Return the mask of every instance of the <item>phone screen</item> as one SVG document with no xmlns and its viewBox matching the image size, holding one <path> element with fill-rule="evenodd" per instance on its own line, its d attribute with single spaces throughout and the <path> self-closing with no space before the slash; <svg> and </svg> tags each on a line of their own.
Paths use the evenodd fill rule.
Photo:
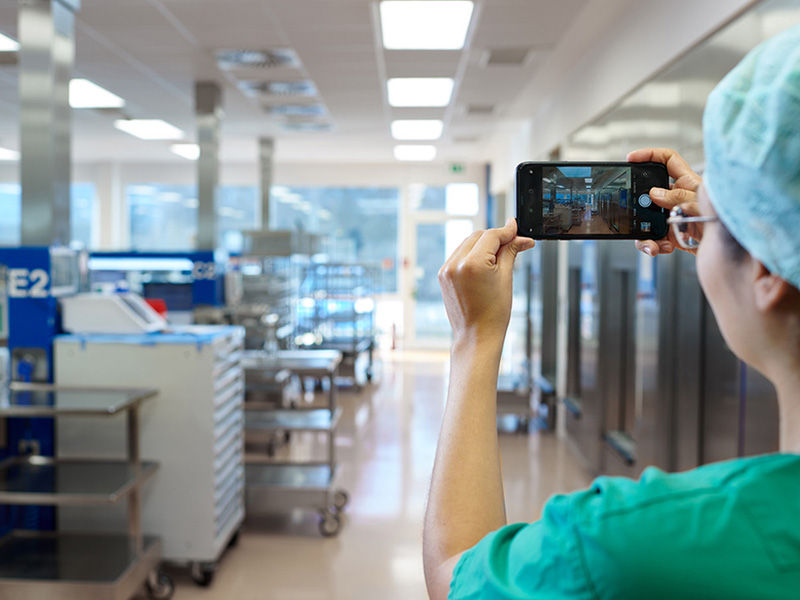
<svg viewBox="0 0 800 600">
<path fill-rule="evenodd" d="M 517 182 L 517 208 L 520 233 L 534 238 L 567 239 L 619 238 L 658 239 L 666 235 L 666 212 L 652 202 L 648 191 L 654 186 L 665 187 L 669 184 L 665 165 L 649 163 L 524 163 L 518 167 Z"/>
</svg>

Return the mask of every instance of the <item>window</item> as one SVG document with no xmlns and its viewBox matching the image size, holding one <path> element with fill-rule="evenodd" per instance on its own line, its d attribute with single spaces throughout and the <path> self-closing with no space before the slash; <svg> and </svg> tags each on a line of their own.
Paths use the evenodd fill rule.
<svg viewBox="0 0 800 600">
<path fill-rule="evenodd" d="M 130 213 L 130 232 L 131 248 L 139 250 L 189 250 L 194 248 L 197 232 L 197 215 L 198 203 L 195 185 L 136 184 L 127 187 L 127 200 Z M 218 190 L 217 204 L 219 245 L 231 252 L 240 252 L 242 247 L 241 231 L 258 228 L 260 220 L 258 189 L 253 186 L 221 186 Z"/>
<path fill-rule="evenodd" d="M 409 186 L 409 200 L 412 210 L 419 211 L 432 211 L 443 212 L 455 216 L 476 216 L 479 212 L 479 186 L 474 183 L 452 183 L 442 187 L 435 187 L 422 184 L 413 184 Z"/>
<path fill-rule="evenodd" d="M 78 242 L 87 248 L 93 246 L 94 218 L 96 199 L 95 185 L 91 183 L 72 183 L 71 188 L 71 212 L 70 216 L 71 238 L 72 242 Z M 0 188 L 0 245 L 20 245 L 21 237 L 21 187 L 19 183 L 1 183 Z"/>
<path fill-rule="evenodd" d="M 273 186 L 271 196 L 270 227 L 277 229 L 303 230 L 326 238 L 326 249 L 332 261 L 357 261 L 381 265 L 380 291 L 397 292 L 398 231 L 400 202 L 398 188 L 291 187 Z"/>
</svg>

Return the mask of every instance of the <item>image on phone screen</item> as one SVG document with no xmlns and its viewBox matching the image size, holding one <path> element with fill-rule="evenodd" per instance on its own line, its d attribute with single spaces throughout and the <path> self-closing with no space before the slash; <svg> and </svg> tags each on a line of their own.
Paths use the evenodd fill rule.
<svg viewBox="0 0 800 600">
<path fill-rule="evenodd" d="M 667 177 L 663 165 L 633 165 L 626 163 L 567 164 L 561 163 L 527 163 L 520 166 L 518 186 L 518 213 L 521 234 L 536 237 L 561 239 L 580 238 L 645 238 L 662 237 L 666 232 L 666 213 L 652 202 L 649 193 L 650 187 L 666 185 Z"/>
</svg>

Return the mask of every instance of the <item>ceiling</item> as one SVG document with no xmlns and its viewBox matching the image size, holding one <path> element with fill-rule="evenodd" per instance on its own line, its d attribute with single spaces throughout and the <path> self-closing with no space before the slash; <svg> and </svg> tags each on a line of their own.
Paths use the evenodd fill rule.
<svg viewBox="0 0 800 600">
<path fill-rule="evenodd" d="M 182 129 L 193 142 L 195 126 L 193 92 L 195 81 L 212 80 L 223 85 L 224 111 L 221 154 L 223 162 L 256 162 L 258 136 L 275 137 L 278 162 L 392 162 L 393 141 L 389 132 L 390 121 L 397 118 L 439 118 L 445 121 L 444 137 L 436 143 L 439 161 L 486 161 L 486 141 L 507 117 L 505 110 L 544 63 L 587 0 L 477 0 L 465 51 L 386 51 L 381 47 L 377 3 L 372 0 L 84 0 L 77 16 L 75 75 L 88 78 L 124 98 L 129 117 L 163 119 Z M 324 132 L 288 132 L 281 126 L 282 118 L 267 114 L 257 100 L 244 94 L 236 85 L 236 76 L 217 67 L 214 53 L 221 49 L 258 50 L 291 47 L 303 62 L 300 70 L 262 70 L 255 79 L 307 78 L 314 80 L 332 128 Z M 99 111 L 73 110 L 73 160 L 77 162 L 114 161 L 184 161 L 170 152 L 168 142 L 141 141 L 113 128 L 114 116 Z M 385 100 L 385 78 L 398 76 L 445 76 L 457 78 L 453 102 L 445 109 L 391 109 Z M 0 146 L 18 148 L 17 68 L 0 66 Z M 489 50 L 531 48 L 523 65 L 514 66 L 486 64 Z M 16 38 L 16 2 L 0 2 L 0 31 Z"/>
</svg>

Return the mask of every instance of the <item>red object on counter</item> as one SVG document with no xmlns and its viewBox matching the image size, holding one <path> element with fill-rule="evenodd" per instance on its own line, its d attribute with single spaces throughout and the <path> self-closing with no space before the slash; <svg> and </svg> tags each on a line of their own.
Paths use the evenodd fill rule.
<svg viewBox="0 0 800 600">
<path fill-rule="evenodd" d="M 145 302 L 159 314 L 163 317 L 166 317 L 167 313 L 167 307 L 166 303 L 163 299 L 155 298 L 145 298 Z"/>
</svg>

